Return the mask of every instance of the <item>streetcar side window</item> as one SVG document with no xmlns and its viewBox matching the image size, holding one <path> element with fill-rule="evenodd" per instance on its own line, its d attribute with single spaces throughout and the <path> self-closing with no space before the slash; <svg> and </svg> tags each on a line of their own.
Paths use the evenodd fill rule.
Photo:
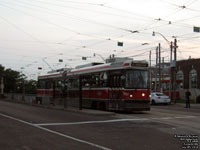
<svg viewBox="0 0 200 150">
<path fill-rule="evenodd" d="M 82 86 L 85 87 L 90 87 L 90 83 L 91 85 L 90 81 L 91 77 L 90 75 L 86 75 L 82 77 L 82 84 L 83 82 Z"/>
<path fill-rule="evenodd" d="M 106 72 L 101 72 L 103 73 L 96 73 L 85 75 L 84 75 L 82 79 L 83 85 L 83 87 L 105 87 L 107 84 L 107 76 Z"/>
<path fill-rule="evenodd" d="M 99 81 L 100 79 L 99 85 L 105 87 L 107 84 L 107 77 L 108 79 L 107 74 L 106 72 L 102 72 L 101 74 L 100 72 L 100 76 Z"/>
<path fill-rule="evenodd" d="M 63 86 L 63 84 L 61 80 L 57 80 L 56 82 L 55 80 L 55 88 L 57 89 L 61 89 Z"/>
<path fill-rule="evenodd" d="M 53 88 L 53 82 L 49 80 L 47 80 L 46 83 L 46 89 L 49 89 Z"/>
<path fill-rule="evenodd" d="M 120 74 L 115 74 L 117 75 L 110 75 L 109 80 L 109 86 L 111 87 L 118 88 L 121 87 L 119 88 L 124 87 L 124 79 L 125 79 L 124 75 Z"/>
<path fill-rule="evenodd" d="M 69 85 L 68 83 L 69 88 L 78 88 L 79 86 L 79 80 L 75 78 L 69 80 Z"/>
<path fill-rule="evenodd" d="M 38 80 L 38 89 L 45 89 L 45 80 Z"/>
</svg>

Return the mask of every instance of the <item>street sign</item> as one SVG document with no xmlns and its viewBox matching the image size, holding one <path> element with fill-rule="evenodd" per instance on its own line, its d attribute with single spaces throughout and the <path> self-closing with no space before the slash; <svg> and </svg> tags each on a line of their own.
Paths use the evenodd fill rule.
<svg viewBox="0 0 200 150">
<path fill-rule="evenodd" d="M 118 42 L 118 46 L 123 46 L 123 42 Z"/>
<path fill-rule="evenodd" d="M 200 32 L 200 27 L 198 27 L 194 26 L 193 29 L 194 32 Z"/>
<path fill-rule="evenodd" d="M 59 59 L 59 62 L 63 62 L 63 59 Z"/>
<path fill-rule="evenodd" d="M 87 60 L 87 57 L 82 57 L 82 60 Z"/>
</svg>

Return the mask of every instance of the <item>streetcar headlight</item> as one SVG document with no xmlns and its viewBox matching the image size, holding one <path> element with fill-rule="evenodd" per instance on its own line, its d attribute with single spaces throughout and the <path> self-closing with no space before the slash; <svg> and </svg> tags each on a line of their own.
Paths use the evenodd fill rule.
<svg viewBox="0 0 200 150">
<path fill-rule="evenodd" d="M 130 94 L 130 98 L 134 97 L 132 96 L 134 95 Z"/>
<path fill-rule="evenodd" d="M 145 95 L 145 93 L 142 93 L 143 98 Z"/>
</svg>

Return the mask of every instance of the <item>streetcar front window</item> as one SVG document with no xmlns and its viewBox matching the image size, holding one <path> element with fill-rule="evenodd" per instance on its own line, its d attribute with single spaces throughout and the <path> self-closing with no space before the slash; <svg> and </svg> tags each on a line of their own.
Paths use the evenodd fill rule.
<svg viewBox="0 0 200 150">
<path fill-rule="evenodd" d="M 142 70 L 129 70 L 131 71 L 127 71 L 126 76 L 126 88 L 142 89 L 144 89 L 148 88 L 148 71 Z"/>
</svg>

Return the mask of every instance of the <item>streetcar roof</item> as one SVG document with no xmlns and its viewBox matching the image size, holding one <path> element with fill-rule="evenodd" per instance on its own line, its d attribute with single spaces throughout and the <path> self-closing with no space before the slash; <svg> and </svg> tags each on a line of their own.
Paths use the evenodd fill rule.
<svg viewBox="0 0 200 150">
<path fill-rule="evenodd" d="M 145 61 L 140 61 L 126 60 L 128 61 L 117 62 L 101 64 L 93 66 L 85 67 L 81 68 L 77 68 L 73 69 L 69 72 L 67 74 L 68 76 L 75 75 L 88 74 L 86 73 L 100 72 L 112 70 L 126 69 L 131 68 L 143 69 L 148 67 L 148 63 Z"/>
<path fill-rule="evenodd" d="M 61 72 L 59 73 L 48 74 L 39 76 L 38 75 L 38 79 L 50 79 L 55 78 L 53 79 L 57 78 L 61 78 L 62 77 L 62 73 Z"/>
<path fill-rule="evenodd" d="M 148 63 L 147 61 L 143 61 L 127 59 L 120 59 L 120 61 L 113 62 L 101 64 L 93 63 L 93 65 L 83 65 L 74 69 L 67 70 L 59 72 L 55 72 L 50 74 L 44 75 L 39 76 L 38 79 L 52 79 L 61 78 L 64 74 L 64 76 L 68 75 L 66 76 L 78 75 L 92 73 L 96 72 L 100 72 L 112 70 L 129 69 L 129 68 L 142 69 L 146 69 L 148 67 Z"/>
</svg>

